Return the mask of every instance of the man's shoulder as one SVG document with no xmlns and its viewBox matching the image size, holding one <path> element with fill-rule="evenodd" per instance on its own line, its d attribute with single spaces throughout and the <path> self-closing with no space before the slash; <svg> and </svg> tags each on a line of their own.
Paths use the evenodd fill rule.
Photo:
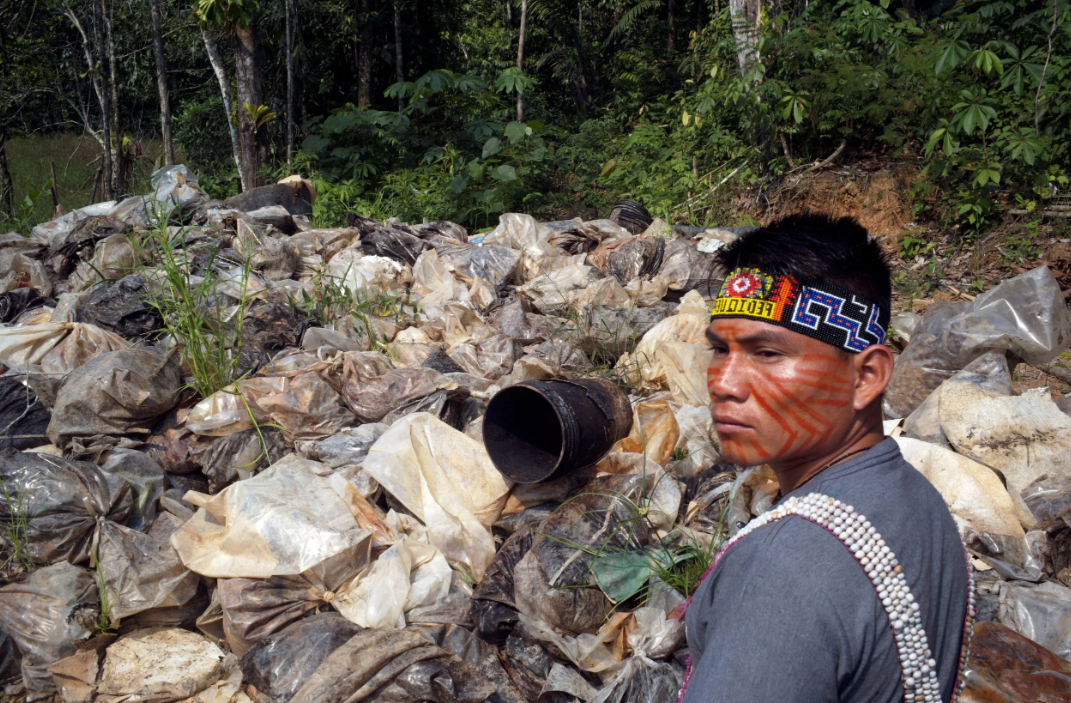
<svg viewBox="0 0 1071 703">
<path fill-rule="evenodd" d="M 846 571 L 865 578 L 862 570 L 843 544 L 828 530 L 797 515 L 791 515 L 759 527 L 735 542 L 724 554 L 718 565 L 719 576 L 730 576 L 735 572 L 766 578 L 792 579 L 793 587 L 807 588 L 806 584 L 814 584 L 815 589 L 823 589 L 826 582 L 842 580 Z"/>
</svg>

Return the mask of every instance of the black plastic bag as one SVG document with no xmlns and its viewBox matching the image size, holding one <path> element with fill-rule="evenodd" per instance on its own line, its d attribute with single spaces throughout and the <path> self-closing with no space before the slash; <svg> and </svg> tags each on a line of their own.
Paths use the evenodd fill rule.
<svg viewBox="0 0 1071 703">
<path fill-rule="evenodd" d="M 0 483 L 5 498 L 0 503 L 0 523 L 25 525 L 20 536 L 27 557 L 37 564 L 50 564 L 61 561 L 76 563 L 88 561 L 89 544 L 98 521 L 104 517 L 122 523 L 129 516 L 132 505 L 130 486 L 121 479 L 110 477 L 94 465 L 44 454 L 6 449 L 0 451 Z"/>
<path fill-rule="evenodd" d="M 41 401 L 35 391 L 16 377 L 5 376 L 0 378 L 0 448 L 27 449 L 43 445 L 49 442 L 46 432 L 51 415 L 48 409 Z"/>
<path fill-rule="evenodd" d="M 47 669 L 48 665 L 75 653 L 78 643 L 88 639 L 95 634 L 99 604 L 97 584 L 90 572 L 65 562 L 42 568 L 30 574 L 25 581 L 0 588 L 0 628 L 13 638 L 22 656 L 22 673 L 25 686 L 29 691 L 47 695 L 56 691 L 52 676 Z"/>
<path fill-rule="evenodd" d="M 112 331 L 122 336 L 130 338 L 147 336 L 163 327 L 162 317 L 151 305 L 152 299 L 144 279 L 137 273 L 118 280 L 103 282 L 93 287 L 86 302 L 77 309 L 78 319 Z"/>
<path fill-rule="evenodd" d="M 270 696 L 273 703 L 288 703 L 297 691 L 331 652 L 343 645 L 362 629 L 333 611 L 310 616 L 292 624 L 284 630 L 264 638 L 241 658 L 240 666 L 245 680 L 253 685 L 257 690 Z"/>
</svg>

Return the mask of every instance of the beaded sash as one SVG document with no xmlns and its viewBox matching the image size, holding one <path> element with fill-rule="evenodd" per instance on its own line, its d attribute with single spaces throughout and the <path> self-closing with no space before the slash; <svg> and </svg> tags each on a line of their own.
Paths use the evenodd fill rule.
<svg viewBox="0 0 1071 703">
<path fill-rule="evenodd" d="M 894 554 L 871 523 L 853 508 L 831 497 L 816 493 L 786 499 L 782 504 L 751 521 L 719 551 L 703 579 L 713 570 L 731 546 L 757 528 L 792 515 L 801 517 L 828 530 L 847 548 L 868 576 L 887 615 L 895 638 L 902 672 L 901 677 L 905 695 L 905 703 L 941 703 L 940 686 L 936 671 L 936 662 L 932 657 L 922 623 L 919 605 L 911 593 L 901 567 Z M 974 586 L 968 562 L 968 604 L 952 702 L 959 701 L 965 683 L 963 672 L 968 653 L 975 610 Z M 691 655 L 679 700 L 683 700 L 692 672 Z M 681 619 L 691 602 L 690 597 L 682 610 Z"/>
</svg>

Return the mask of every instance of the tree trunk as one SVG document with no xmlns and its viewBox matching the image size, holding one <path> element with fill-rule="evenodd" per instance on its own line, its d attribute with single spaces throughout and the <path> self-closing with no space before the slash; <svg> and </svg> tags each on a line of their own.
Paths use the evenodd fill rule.
<svg viewBox="0 0 1071 703">
<path fill-rule="evenodd" d="M 159 0 L 150 0 L 150 8 L 157 86 L 159 98 L 161 125 L 161 133 L 163 145 L 163 162 L 165 166 L 175 164 L 175 158 L 171 127 L 171 112 L 167 79 L 167 70 L 161 26 L 161 15 L 159 5 Z"/>
<path fill-rule="evenodd" d="M 0 211 L 10 217 L 14 215 L 13 198 L 13 184 L 7 160 L 6 149 L 6 130 L 4 118 L 5 114 L 4 110 L 0 110 Z M 3 25 L 0 25 L 0 82 L 6 85 L 8 77 L 7 66 L 8 57 L 6 36 Z"/>
<path fill-rule="evenodd" d="M 0 117 L 0 210 L 10 216 L 14 214 L 13 201 L 13 183 L 8 164 L 6 152 L 6 129 L 1 115 Z"/>
<path fill-rule="evenodd" d="M 523 71 L 524 50 L 525 46 L 527 17 L 527 0 L 521 0 L 519 35 L 518 42 L 517 61 L 516 65 L 519 70 Z M 519 90 L 517 94 L 516 114 L 518 122 L 524 122 L 523 101 L 523 95 Z"/>
<path fill-rule="evenodd" d="M 703 18 L 704 0 L 695 0 L 696 12 L 696 31 L 697 35 L 702 31 L 703 25 Z"/>
<path fill-rule="evenodd" d="M 371 105 L 372 55 L 373 30 L 372 23 L 372 7 L 371 0 L 360 0 L 360 45 L 358 59 L 359 89 L 358 98 L 358 105 L 363 107 Z"/>
<path fill-rule="evenodd" d="M 739 66 L 742 76 L 746 76 L 751 67 L 759 60 L 757 45 L 759 38 L 759 24 L 761 16 L 761 0 L 729 0 L 731 23 L 736 47 Z"/>
<path fill-rule="evenodd" d="M 115 197 L 126 194 L 128 190 L 129 159 L 124 148 L 124 135 L 120 126 L 119 115 L 117 68 L 114 45 L 113 32 L 114 2 L 110 2 L 103 6 L 103 22 L 106 43 L 108 98 L 109 102 L 108 119 L 111 136 L 113 174 L 112 191 Z"/>
<path fill-rule="evenodd" d="M 228 126 L 233 158 L 240 177 L 244 177 L 242 166 L 240 146 L 234 119 L 235 114 L 233 109 L 229 84 L 224 64 L 214 40 L 206 30 L 202 29 L 201 34 L 213 69 L 220 87 L 226 122 Z M 253 187 L 251 183 L 246 183 L 243 179 L 241 184 L 243 192 Z"/>
<path fill-rule="evenodd" d="M 676 48 L 676 30 L 677 8 L 676 0 L 668 0 L 667 12 L 667 16 L 669 28 L 667 40 L 667 52 L 673 52 Z"/>
<path fill-rule="evenodd" d="M 396 82 L 400 83 L 404 82 L 403 48 L 402 45 L 402 30 L 400 6 L 401 0 L 395 0 L 393 8 L 394 10 L 394 34 L 395 42 Z M 400 113 L 405 107 L 405 99 L 400 94 L 397 99 L 397 108 Z"/>
<path fill-rule="evenodd" d="M 915 0 L 904 0 L 903 5 L 905 12 L 909 18 L 914 18 L 918 14 L 916 5 Z"/>
<path fill-rule="evenodd" d="M 286 111 L 286 159 L 288 170 L 292 165 L 292 156 L 294 140 L 294 98 L 293 75 L 293 52 L 292 48 L 293 38 L 293 32 L 291 22 L 291 0 L 284 0 L 285 24 L 287 92 Z"/>
<path fill-rule="evenodd" d="M 252 188 L 260 185 L 259 174 L 261 168 L 267 162 L 267 125 L 258 126 L 254 121 L 254 113 L 263 103 L 261 63 L 257 38 L 257 18 L 253 17 L 245 29 L 235 27 L 234 31 L 236 52 L 235 59 L 235 66 L 238 107 L 239 144 L 242 155 L 243 185 L 248 182 Z"/>
<path fill-rule="evenodd" d="M 103 62 L 94 60 L 93 65 L 93 71 L 96 76 L 98 100 L 100 104 L 102 115 L 104 174 L 103 190 L 105 199 L 114 198 L 113 183 L 113 176 L 114 166 L 112 155 L 112 136 L 110 125 L 109 97 L 101 84 L 100 73 Z M 104 48 L 105 42 L 102 26 L 104 21 L 105 11 L 103 0 L 97 0 L 94 5 L 95 19 L 95 35 L 98 58 L 104 55 Z"/>
</svg>

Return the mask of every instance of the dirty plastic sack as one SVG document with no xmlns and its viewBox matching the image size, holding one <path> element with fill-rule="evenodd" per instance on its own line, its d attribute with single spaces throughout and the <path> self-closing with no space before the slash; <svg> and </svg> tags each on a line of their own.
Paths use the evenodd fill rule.
<svg viewBox="0 0 1071 703">
<path fill-rule="evenodd" d="M 341 553 L 356 549 L 371 536 L 368 531 L 360 529 L 353 514 L 331 485 L 330 479 L 315 472 L 310 467 L 322 465 L 302 460 L 282 461 L 254 477 L 231 485 L 213 497 L 190 491 L 184 499 L 198 507 L 197 514 L 171 536 L 171 542 L 186 567 L 205 576 L 219 578 L 267 578 L 274 575 L 297 575 Z"/>
<path fill-rule="evenodd" d="M 67 374 L 105 353 L 128 350 L 133 345 L 125 339 L 109 331 L 88 323 L 69 322 L 65 323 L 68 327 L 69 333 L 41 359 L 42 370 L 48 374 L 59 376 Z"/>
<path fill-rule="evenodd" d="M 595 557 L 592 552 L 613 553 L 641 550 L 648 540 L 646 524 L 639 518 L 632 500 L 643 483 L 643 477 L 613 476 L 593 480 L 578 495 L 555 510 L 539 529 L 531 548 L 514 569 L 514 596 L 518 610 L 529 618 L 544 622 L 556 630 L 572 633 L 592 633 L 599 629 L 610 609 L 610 602 L 600 589 L 592 586 L 593 580 L 591 565 Z"/>
<path fill-rule="evenodd" d="M 951 448 L 940 422 L 939 409 L 940 399 L 943 389 L 951 383 L 968 383 L 982 389 L 1003 395 L 1013 395 L 1012 381 L 1005 353 L 999 352 L 988 352 L 978 357 L 932 392 L 903 422 L 903 435 L 909 437 Z"/>
<path fill-rule="evenodd" d="M 999 621 L 1065 659 L 1071 660 L 1071 589 L 1050 581 L 1036 586 L 1015 582 L 1001 583 Z"/>
<path fill-rule="evenodd" d="M 103 354 L 82 367 L 77 374 L 69 375 L 59 389 L 48 430 L 49 437 L 56 446 L 66 448 L 73 438 L 113 434 L 148 433 L 148 428 L 157 418 L 173 408 L 177 401 L 182 382 L 177 351 L 152 348 L 137 348 Z"/>
<path fill-rule="evenodd" d="M 282 630 L 263 639 L 241 657 L 241 669 L 245 679 L 262 693 L 267 694 L 274 703 L 288 703 L 297 691 L 329 654 L 344 644 L 362 629 L 332 611 L 314 615 L 294 623 Z"/>
<path fill-rule="evenodd" d="M 1039 267 L 1000 284 L 967 303 L 937 303 L 928 309 L 922 321 L 912 335 L 910 344 L 898 358 L 883 401 L 886 417 L 895 418 L 908 416 L 944 380 L 985 352 L 996 350 L 1006 351 L 1030 364 L 1048 362 L 1066 349 L 1071 341 L 1071 317 L 1058 284 L 1047 267 Z"/>
<path fill-rule="evenodd" d="M 939 409 L 941 424 L 951 444 L 957 451 L 1001 472 L 1019 512 L 1021 522 L 1028 528 L 1032 528 L 1032 517 L 1022 501 L 1021 491 L 1041 475 L 1071 477 L 1071 418 L 1062 412 L 1051 399 L 1047 389 L 1029 389 L 1019 396 L 1005 396 L 970 385 L 957 383 L 949 385 L 942 391 Z"/>
<path fill-rule="evenodd" d="M 225 652 L 202 635 L 176 628 L 148 628 L 123 636 L 107 649 L 98 686 L 97 703 L 124 703 L 128 701 L 139 701 L 145 703 L 164 703 L 188 699 L 207 689 L 225 674 Z"/>
<path fill-rule="evenodd" d="M 7 525 L 26 518 L 25 547 L 27 556 L 36 563 L 51 564 L 60 561 L 78 563 L 88 560 L 90 540 L 99 521 L 107 517 L 120 523 L 125 521 L 131 510 L 130 489 L 123 481 L 110 478 L 95 465 L 40 453 L 5 449 L 0 451 L 0 483 L 10 500 L 0 501 L 0 519 Z"/>
<path fill-rule="evenodd" d="M 683 674 L 673 662 L 664 663 L 655 661 L 643 655 L 635 655 L 627 661 L 622 669 L 612 681 L 602 688 L 599 694 L 589 703 L 647 703 L 651 701 L 670 701 L 678 695 L 683 684 Z"/>
<path fill-rule="evenodd" d="M 439 549 L 453 565 L 465 567 L 476 582 L 480 580 L 495 554 L 495 545 L 489 529 L 499 517 L 507 499 L 511 485 L 493 465 L 483 445 L 426 413 L 415 413 L 398 420 L 371 448 L 363 465 L 364 470 L 426 526 L 431 544 Z"/>
<path fill-rule="evenodd" d="M 482 703 L 495 693 L 495 688 L 455 655 L 434 644 L 421 633 L 407 630 L 384 630 L 366 629 L 359 632 L 325 658 L 291 699 L 291 703 L 358 703 L 362 701 L 428 701 L 434 703 Z"/>
<path fill-rule="evenodd" d="M 51 415 L 49 409 L 43 404 L 34 390 L 17 376 L 2 376 L 0 380 L 0 448 L 29 449 L 48 443 L 46 431 Z"/>
<path fill-rule="evenodd" d="M 270 415 L 272 422 L 281 427 L 287 439 L 316 439 L 333 435 L 345 427 L 357 424 L 357 419 L 343 404 L 339 394 L 317 373 L 306 373 L 293 377 L 283 393 L 268 395 L 257 401 L 260 408 Z"/>
<path fill-rule="evenodd" d="M 1071 700 L 1071 663 L 1010 629 L 995 622 L 975 622 L 969 655 L 964 672 L 966 685 L 961 699 L 963 703 L 1060 703 Z"/>
<path fill-rule="evenodd" d="M 156 515 L 157 500 L 168 488 L 167 473 L 146 453 L 130 449 L 116 448 L 110 452 L 107 459 L 101 467 L 102 471 L 123 480 L 130 485 L 133 501 L 132 513 L 126 523 L 127 527 L 143 532 L 148 531 Z"/>
<path fill-rule="evenodd" d="M 101 527 L 98 557 L 98 569 L 103 579 L 103 587 L 107 589 L 108 614 L 114 627 L 124 618 L 150 609 L 182 606 L 196 595 L 200 577 L 184 567 L 170 544 L 124 526 L 106 520 Z"/>
<path fill-rule="evenodd" d="M 331 604 L 349 620 L 360 626 L 381 629 L 403 629 L 406 624 L 404 613 L 419 607 L 433 604 L 445 598 L 449 592 L 453 572 L 446 560 L 438 549 L 409 538 L 402 538 L 380 555 L 367 571 L 339 588 Z"/>
<path fill-rule="evenodd" d="M 1016 505 L 995 472 L 967 457 L 940 446 L 901 436 L 895 439 L 905 460 L 926 477 L 941 494 L 953 515 L 958 521 L 977 531 L 1025 539 L 1025 534 L 1017 516 Z"/>
<path fill-rule="evenodd" d="M 497 289 L 502 289 L 512 278 L 521 257 L 521 252 L 515 249 L 483 243 L 479 245 L 465 245 L 454 247 L 445 247 L 439 251 L 440 258 L 459 276 L 468 283 L 477 278 L 485 280 Z"/>
<path fill-rule="evenodd" d="M 78 643 L 92 637 L 96 630 L 99 599 L 96 582 L 90 572 L 64 562 L 34 570 L 23 582 L 9 584 L 0 589 L 0 627 L 13 638 L 22 655 L 22 671 L 24 684 L 28 690 L 36 693 L 49 694 L 55 692 L 55 686 L 46 666 L 75 653 Z"/>
<path fill-rule="evenodd" d="M 132 274 L 116 281 L 107 281 L 93 286 L 85 303 L 78 307 L 78 319 L 112 331 L 124 337 L 144 337 L 163 327 L 163 320 L 157 311 L 150 305 L 151 297 L 144 278 L 139 274 Z"/>
</svg>

